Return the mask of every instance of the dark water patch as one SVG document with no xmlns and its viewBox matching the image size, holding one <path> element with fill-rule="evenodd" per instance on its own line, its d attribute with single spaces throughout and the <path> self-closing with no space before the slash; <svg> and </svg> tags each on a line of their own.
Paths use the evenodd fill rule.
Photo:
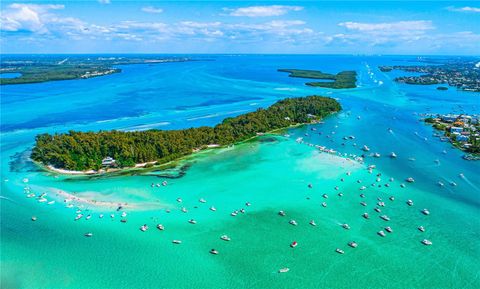
<svg viewBox="0 0 480 289">
<path fill-rule="evenodd" d="M 18 152 L 11 156 L 10 157 L 9 167 L 11 172 L 20 172 L 31 171 L 29 172 L 36 171 L 41 171 L 41 169 L 32 162 L 30 158 L 31 153 L 31 149 L 28 149 L 22 152 Z"/>
</svg>

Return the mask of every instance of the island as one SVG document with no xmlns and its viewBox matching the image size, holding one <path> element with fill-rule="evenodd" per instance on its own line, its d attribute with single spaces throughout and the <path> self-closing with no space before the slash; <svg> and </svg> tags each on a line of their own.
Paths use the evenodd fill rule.
<svg viewBox="0 0 480 289">
<path fill-rule="evenodd" d="M 316 79 L 328 80 L 329 81 L 315 82 L 308 82 L 304 84 L 315 87 L 320 87 L 338 89 L 356 88 L 356 80 L 357 73 L 354 71 L 344 71 L 340 72 L 335 75 L 315 70 L 286 69 L 278 69 L 277 71 L 281 72 L 285 72 L 289 73 L 289 77 Z"/>
<path fill-rule="evenodd" d="M 443 132 L 443 135 L 435 134 L 438 137 L 443 141 L 450 141 L 454 146 L 468 154 L 463 157 L 466 159 L 480 159 L 480 116 L 463 114 L 459 115 L 453 114 L 438 114 L 436 115 L 431 115 L 425 118 L 424 122 L 432 125 L 435 129 Z"/>
<path fill-rule="evenodd" d="M 121 72 L 121 69 L 113 67 L 118 65 L 137 64 L 150 64 L 191 61 L 191 58 L 175 57 L 141 56 L 136 57 L 130 56 L 113 56 L 109 57 L 79 56 L 54 56 L 33 57 L 25 56 L 7 56 L 2 58 L 1 63 L 0 73 L 20 73 L 20 77 L 8 78 L 1 78 L 0 74 L 0 85 L 35 83 L 51 81 L 79 79 L 84 79 L 108 75 Z"/>
<path fill-rule="evenodd" d="M 423 75 L 415 76 L 404 76 L 396 77 L 394 81 L 401 83 L 419 85 L 425 85 L 446 84 L 464 91 L 476 92 L 480 92 L 480 64 L 479 59 L 463 59 L 435 60 L 421 59 L 421 62 L 427 62 L 427 64 L 410 66 L 411 65 L 379 66 L 379 69 L 383 72 L 389 72 L 393 70 L 400 70 L 408 72 L 423 73 Z M 447 90 L 448 88 L 444 86 L 439 86 L 437 90 Z"/>
<path fill-rule="evenodd" d="M 341 110 L 341 106 L 335 99 L 314 95 L 300 98 L 288 98 L 277 102 L 266 109 L 262 109 L 227 119 L 214 127 L 207 126 L 177 130 L 156 130 L 125 132 L 121 131 L 110 131 L 88 132 L 71 131 L 60 134 L 41 134 L 36 136 L 36 142 L 31 154 L 31 159 L 46 167 L 54 168 L 55 170 L 78 171 L 98 171 L 103 168 L 113 166 L 117 168 L 132 168 L 139 164 L 160 165 L 190 154 L 201 149 L 229 145 L 249 139 L 263 133 L 300 124 L 314 123 L 331 114 Z"/>
</svg>

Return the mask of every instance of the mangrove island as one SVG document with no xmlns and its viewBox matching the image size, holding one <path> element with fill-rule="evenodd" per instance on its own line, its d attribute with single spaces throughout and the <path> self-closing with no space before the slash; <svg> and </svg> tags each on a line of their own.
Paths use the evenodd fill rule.
<svg viewBox="0 0 480 289">
<path fill-rule="evenodd" d="M 344 71 L 340 72 L 335 75 L 315 70 L 284 69 L 278 69 L 279 72 L 285 72 L 289 73 L 289 77 L 303 78 L 316 79 L 328 80 L 329 81 L 315 82 L 308 82 L 304 84 L 315 87 L 320 87 L 337 89 L 356 88 L 356 80 L 357 73 L 354 71 Z"/>
<path fill-rule="evenodd" d="M 215 146 L 229 145 L 252 138 L 259 134 L 299 124 L 314 123 L 334 112 L 341 110 L 340 104 L 335 99 L 319 96 L 310 96 L 298 98 L 288 98 L 277 102 L 266 109 L 261 108 L 256 111 L 223 120 L 223 122 L 213 127 L 206 126 L 179 130 L 154 130 L 129 132 L 117 131 L 82 132 L 76 131 L 54 135 L 46 134 L 37 135 L 35 144 L 30 158 L 44 165 L 60 169 L 80 171 L 93 170 L 98 170 L 105 166 L 114 165 L 119 168 L 132 167 L 140 163 L 148 163 L 163 164 L 190 154 L 197 150 Z"/>
</svg>

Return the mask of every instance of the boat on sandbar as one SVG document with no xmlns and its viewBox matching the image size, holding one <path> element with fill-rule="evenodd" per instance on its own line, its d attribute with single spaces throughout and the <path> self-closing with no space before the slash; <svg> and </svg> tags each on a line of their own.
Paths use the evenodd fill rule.
<svg viewBox="0 0 480 289">
<path fill-rule="evenodd" d="M 212 248 L 209 252 L 214 255 L 217 255 L 219 252 L 217 250 L 213 249 Z"/>
<path fill-rule="evenodd" d="M 308 223 L 311 224 L 309 225 L 316 226 L 316 224 L 314 220 L 312 220 Z"/>
<path fill-rule="evenodd" d="M 292 219 L 292 220 L 289 221 L 289 225 L 290 224 L 294 226 L 297 226 L 298 225 L 296 221 Z"/>
<path fill-rule="evenodd" d="M 223 235 L 219 238 L 222 240 L 226 241 L 230 241 L 232 239 L 226 235 Z"/>
<path fill-rule="evenodd" d="M 84 236 L 87 237 L 92 237 L 93 235 L 93 233 L 89 232 L 87 233 L 85 233 Z"/>
<path fill-rule="evenodd" d="M 193 219 L 191 219 L 187 221 L 191 224 L 196 224 L 197 222 Z"/>
<path fill-rule="evenodd" d="M 380 231 L 376 233 L 378 234 L 378 235 L 382 237 L 385 237 L 387 235 L 382 231 Z"/>
<path fill-rule="evenodd" d="M 162 230 L 164 230 L 164 226 L 161 224 L 157 224 L 156 228 L 157 226 L 157 229 Z"/>
<path fill-rule="evenodd" d="M 355 248 L 359 245 L 354 241 L 352 241 L 348 243 L 349 246 L 353 248 Z"/>
<path fill-rule="evenodd" d="M 432 245 L 432 242 L 426 239 L 424 239 L 420 242 L 423 244 L 427 246 Z"/>
<path fill-rule="evenodd" d="M 278 273 L 285 273 L 289 272 L 290 269 L 286 267 L 284 268 L 282 268 L 278 270 Z"/>
<path fill-rule="evenodd" d="M 298 243 L 295 241 L 293 241 L 290 245 L 290 247 L 294 248 L 298 246 Z"/>
<path fill-rule="evenodd" d="M 340 254 L 344 254 L 344 251 L 341 249 L 338 248 L 334 251 Z"/>
<path fill-rule="evenodd" d="M 394 232 L 393 231 L 393 229 L 392 228 L 388 226 L 388 227 L 383 228 L 386 229 L 384 230 L 390 233 Z"/>
<path fill-rule="evenodd" d="M 429 215 L 430 213 L 428 209 L 423 209 L 421 212 L 425 215 Z"/>
<path fill-rule="evenodd" d="M 418 229 L 419 231 L 424 232 L 425 232 L 425 228 L 423 226 L 419 226 Z"/>
</svg>

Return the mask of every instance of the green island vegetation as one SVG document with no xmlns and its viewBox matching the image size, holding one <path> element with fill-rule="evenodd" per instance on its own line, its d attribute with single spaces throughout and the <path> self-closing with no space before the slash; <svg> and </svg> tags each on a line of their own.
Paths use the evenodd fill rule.
<svg viewBox="0 0 480 289">
<path fill-rule="evenodd" d="M 262 109 L 227 119 L 214 127 L 202 127 L 177 130 L 154 130 L 129 132 L 115 131 L 84 132 L 72 131 L 61 134 L 41 134 L 36 136 L 36 143 L 32 151 L 31 158 L 35 161 L 47 166 L 51 166 L 60 169 L 83 171 L 88 170 L 98 170 L 102 168 L 102 161 L 108 156 L 114 158 L 116 167 L 127 168 L 139 163 L 154 162 L 157 166 L 190 154 L 196 150 L 207 148 L 213 145 L 229 145 L 246 140 L 262 133 L 295 125 L 316 122 L 334 112 L 341 110 L 340 104 L 335 99 L 319 96 L 308 96 L 299 98 L 288 98 L 277 102 L 266 109 Z"/>
<path fill-rule="evenodd" d="M 356 88 L 356 80 L 357 73 L 354 71 L 342 71 L 335 75 L 334 74 L 324 73 L 320 71 L 312 70 L 286 69 L 278 69 L 279 72 L 285 72 L 290 73 L 288 77 L 304 78 L 317 79 L 330 80 L 332 81 L 316 82 L 308 82 L 305 84 L 309 86 L 339 89 L 352 88 Z"/>
<path fill-rule="evenodd" d="M 121 69 L 113 67 L 116 65 L 139 64 L 150 64 L 170 62 L 177 62 L 190 61 L 186 58 L 160 57 L 147 56 L 143 57 L 125 57 L 119 56 L 113 57 L 99 57 L 77 56 L 49 56 L 30 58 L 28 56 L 11 58 L 10 56 L 2 58 L 0 73 L 20 73 L 20 77 L 10 78 L 0 78 L 0 85 L 5 85 L 35 83 L 51 81 L 79 79 L 84 79 L 112 74 L 121 72 Z"/>
<path fill-rule="evenodd" d="M 430 116 L 424 119 L 424 122 L 430 124 L 437 130 L 443 132 L 443 136 L 438 135 L 442 141 L 450 141 L 452 145 L 463 151 L 469 153 L 473 156 L 480 156 L 480 137 L 479 133 L 480 129 L 479 117 L 476 115 L 454 115 L 450 114 L 440 115 Z"/>
</svg>

